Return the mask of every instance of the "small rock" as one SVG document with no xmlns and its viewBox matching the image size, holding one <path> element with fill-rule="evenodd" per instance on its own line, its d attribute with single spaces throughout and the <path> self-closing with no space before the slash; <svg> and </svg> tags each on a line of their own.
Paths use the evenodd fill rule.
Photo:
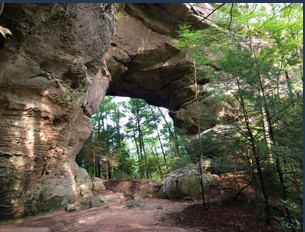
<svg viewBox="0 0 305 232">
<path fill-rule="evenodd" d="M 147 189 L 147 193 L 151 194 L 155 191 L 153 189 L 149 189 L 148 191 Z"/>
<path fill-rule="evenodd" d="M 121 190 L 120 192 L 125 195 L 129 195 L 131 193 L 127 190 Z"/>
<path fill-rule="evenodd" d="M 76 206 L 73 204 L 67 204 L 66 209 L 67 212 L 71 212 L 76 211 L 80 209 L 80 207 Z"/>
<path fill-rule="evenodd" d="M 118 194 L 105 195 L 104 198 L 107 202 L 117 202 L 123 200 L 124 200 L 124 195 L 121 193 L 116 193 Z"/>
<path fill-rule="evenodd" d="M 89 200 L 85 198 L 81 198 L 83 199 L 80 199 L 79 203 L 81 204 L 79 205 L 88 206 L 90 202 L 89 201 Z"/>
<path fill-rule="evenodd" d="M 97 199 L 92 199 L 90 202 L 90 208 L 99 207 L 103 205 L 101 201 Z"/>
<path fill-rule="evenodd" d="M 132 195 L 132 199 L 138 202 L 142 199 L 141 198 L 139 194 L 137 193 L 136 193 Z"/>
<path fill-rule="evenodd" d="M 97 198 L 101 203 L 105 203 L 105 204 L 109 202 L 105 199 L 106 198 L 102 196 L 98 196 Z"/>
<path fill-rule="evenodd" d="M 148 198 L 152 199 L 153 197 L 153 195 L 152 194 L 148 194 L 144 197 L 147 198 Z"/>
<path fill-rule="evenodd" d="M 137 202 L 131 201 L 129 202 L 127 202 L 126 207 L 131 208 L 139 207 L 139 204 Z"/>
<path fill-rule="evenodd" d="M 185 197 L 184 198 L 184 199 L 190 201 L 194 201 L 195 199 L 193 197 L 187 196 Z"/>
<path fill-rule="evenodd" d="M 157 203 L 139 203 L 141 209 L 146 210 L 161 209 L 163 209 L 163 206 Z"/>
</svg>

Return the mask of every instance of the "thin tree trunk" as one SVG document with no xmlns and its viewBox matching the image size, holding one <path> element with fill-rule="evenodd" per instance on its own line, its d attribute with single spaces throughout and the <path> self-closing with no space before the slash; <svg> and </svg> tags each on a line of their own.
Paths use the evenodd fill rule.
<svg viewBox="0 0 305 232">
<path fill-rule="evenodd" d="M 160 179 L 163 179 L 163 174 L 160 164 L 157 153 L 156 149 L 154 149 L 154 155 L 157 159 L 158 171 L 159 169 L 159 175 Z"/>
<path fill-rule="evenodd" d="M 270 133 L 267 114 L 265 107 L 263 105 L 261 106 L 262 116 L 264 132 L 264 136 L 266 145 L 268 148 L 269 155 L 268 153 L 269 160 L 269 164 L 273 164 L 274 163 L 273 159 L 272 148 L 272 142 L 270 137 Z M 263 93 L 261 90 L 260 93 L 261 97 L 263 97 Z"/>
<path fill-rule="evenodd" d="M 101 179 L 103 179 L 102 169 L 101 160 L 99 159 L 97 163 L 98 167 L 98 177 Z"/>
<path fill-rule="evenodd" d="M 257 195 L 259 190 L 258 187 L 257 176 L 256 178 L 255 168 L 253 167 L 253 163 L 252 159 L 249 155 L 248 153 L 247 156 L 250 166 L 251 166 L 252 178 L 254 182 L 254 186 L 256 194 Z"/>
<path fill-rule="evenodd" d="M 158 109 L 162 117 L 163 118 L 168 129 L 173 141 L 174 141 L 175 148 L 178 156 L 180 157 L 181 155 L 179 147 L 178 140 L 177 136 L 175 132 L 172 132 L 172 131 L 168 122 L 167 121 L 165 116 L 159 107 L 158 108 Z"/>
<path fill-rule="evenodd" d="M 145 168 L 144 171 L 146 174 L 146 178 L 147 180 L 149 175 L 148 173 L 148 169 L 147 165 L 148 165 L 147 159 L 147 155 L 146 153 L 144 141 L 142 131 L 141 132 L 141 137 L 140 137 L 142 140 L 143 152 L 144 160 L 144 164 Z"/>
<path fill-rule="evenodd" d="M 254 57 L 254 65 L 256 73 L 260 83 L 260 90 L 262 94 L 262 106 L 265 110 L 266 116 L 265 114 L 268 124 L 268 132 L 267 132 L 270 136 L 270 138 L 274 143 L 275 139 L 274 141 L 273 129 L 271 119 L 266 101 L 266 97 L 263 85 L 261 74 L 259 70 L 257 60 L 255 51 L 252 46 L 251 37 L 250 40 L 250 48 Z M 281 186 L 282 190 L 282 198 L 285 202 L 287 199 L 287 193 L 285 183 L 285 181 L 283 177 L 283 173 L 281 167 L 279 157 L 276 157 L 275 161 L 276 163 L 277 170 L 280 181 Z M 291 219 L 290 213 L 288 208 L 286 208 L 286 210 L 287 216 L 290 222 L 292 222 L 292 217 Z"/>
<path fill-rule="evenodd" d="M 108 175 L 108 179 L 112 179 L 111 166 L 110 159 L 109 155 L 110 156 L 108 152 L 108 163 L 107 167 Z"/>
<path fill-rule="evenodd" d="M 167 174 L 169 170 L 168 167 L 166 157 L 166 156 L 163 146 L 160 136 L 159 130 L 157 129 L 156 129 L 157 131 L 158 138 L 160 146 L 162 151 L 163 157 L 167 172 Z M 155 127 L 157 128 L 157 126 Z"/>
<path fill-rule="evenodd" d="M 139 168 L 141 168 L 141 162 L 142 164 L 141 155 L 139 149 L 139 148 L 136 138 L 135 131 L 133 131 L 133 136 L 136 147 L 137 152 L 138 156 Z M 143 178 L 143 174 L 140 169 L 140 178 Z"/>
<path fill-rule="evenodd" d="M 266 223 L 270 225 L 271 225 L 271 211 L 268 194 L 267 194 L 265 182 L 263 176 L 259 155 L 256 149 L 254 136 L 250 127 L 250 123 L 247 111 L 246 110 L 244 101 L 243 97 L 240 92 L 241 90 L 240 85 L 238 79 L 235 80 L 237 80 L 238 92 L 240 99 L 240 103 L 242 110 L 245 124 L 246 124 L 247 131 L 249 135 L 250 139 L 250 144 L 253 154 L 256 166 L 257 172 L 258 170 L 259 178 L 261 183 L 261 187 L 265 202 L 266 218 Z"/>
<path fill-rule="evenodd" d="M 119 103 L 117 106 L 116 112 L 117 110 L 116 115 L 117 113 L 116 121 L 117 137 L 117 153 L 118 157 L 122 158 L 120 159 L 123 160 L 123 157 L 120 156 L 122 155 L 121 152 L 121 141 L 120 126 L 120 118 Z M 122 177 L 122 171 L 121 173 L 121 179 Z"/>
<path fill-rule="evenodd" d="M 139 136 L 139 143 L 141 158 L 141 165 L 144 178 L 147 179 L 146 165 L 145 160 L 143 148 L 144 148 L 143 143 L 142 137 L 141 124 L 140 126 L 139 111 L 138 107 L 137 105 L 136 118 L 137 124 L 137 128 Z M 143 158 L 144 156 L 144 160 Z"/>
<path fill-rule="evenodd" d="M 287 85 L 290 95 L 293 95 L 292 87 L 290 82 L 290 78 L 287 69 L 285 72 L 285 76 Z"/>
<path fill-rule="evenodd" d="M 197 108 L 197 119 L 198 135 L 198 139 L 200 146 L 199 154 L 197 151 L 198 166 L 199 172 L 199 178 L 202 194 L 202 199 L 203 205 L 205 210 L 207 210 L 207 207 L 205 199 L 205 194 L 203 180 L 203 171 L 202 167 L 203 155 L 202 156 L 203 151 L 201 137 L 200 118 L 200 112 L 198 96 L 198 91 L 197 76 L 197 72 L 195 60 L 194 61 L 194 76 L 195 92 L 195 96 Z"/>
<path fill-rule="evenodd" d="M 96 175 L 96 162 L 95 157 L 96 159 L 95 154 L 95 146 L 93 145 L 94 146 L 93 149 L 93 177 L 97 176 Z"/>
<path fill-rule="evenodd" d="M 295 168 L 292 160 L 291 163 L 291 164 L 293 176 L 294 183 L 296 187 L 298 194 L 298 199 L 301 207 L 303 208 L 303 201 L 301 197 L 299 197 L 303 195 L 303 193 L 300 188 L 298 184 L 298 180 L 296 175 Z"/>
</svg>

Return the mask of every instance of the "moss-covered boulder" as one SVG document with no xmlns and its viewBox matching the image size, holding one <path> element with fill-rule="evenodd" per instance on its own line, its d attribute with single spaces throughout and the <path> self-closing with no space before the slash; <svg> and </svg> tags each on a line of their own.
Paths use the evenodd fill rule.
<svg viewBox="0 0 305 232">
<path fill-rule="evenodd" d="M 201 193 L 201 187 L 199 179 L 199 174 L 198 165 L 194 164 L 189 164 L 184 167 L 176 170 L 168 174 L 161 189 L 159 191 L 157 195 L 158 198 L 167 198 L 172 199 L 176 198 L 193 197 Z M 213 177 L 208 171 L 203 171 L 203 183 L 205 189 L 213 182 Z"/>
<path fill-rule="evenodd" d="M 94 177 L 92 181 L 93 187 L 93 191 L 99 191 L 104 190 L 106 189 L 102 180 L 103 179 L 101 179 L 97 177 L 95 177 L 95 179 Z"/>
<path fill-rule="evenodd" d="M 76 190 L 78 194 L 85 190 L 92 190 L 93 185 L 90 177 L 86 169 L 79 167 L 75 162 L 75 170 L 74 168 L 75 176 L 75 181 L 77 185 L 77 186 Z"/>
</svg>

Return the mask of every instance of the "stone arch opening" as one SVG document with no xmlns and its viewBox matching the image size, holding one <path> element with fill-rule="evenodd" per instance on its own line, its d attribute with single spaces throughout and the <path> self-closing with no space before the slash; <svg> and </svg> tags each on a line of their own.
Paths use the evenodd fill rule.
<svg viewBox="0 0 305 232">
<path fill-rule="evenodd" d="M 7 129 L 0 133 L 0 157 L 1 163 L 0 170 L 2 174 L 0 178 L 0 197 L 2 201 L 0 208 L 0 217 L 14 217 L 52 209 L 65 204 L 75 196 L 75 185 L 73 185 L 75 156 L 81 148 L 91 131 L 90 115 L 93 115 L 105 95 L 125 96 L 142 98 L 150 104 L 167 108 L 174 119 L 175 125 L 179 127 L 185 120 L 182 111 L 193 103 L 194 87 L 192 79 L 192 64 L 187 54 L 176 47 L 171 40 L 177 36 L 178 25 L 184 22 L 198 22 L 198 16 L 186 4 L 125 4 L 120 10 L 121 16 L 115 16 L 114 5 L 87 4 L 6 4 L 0 19 L 0 24 L 12 32 L 12 38 L 0 51 L 0 103 L 3 103 L 0 112 L 0 126 Z M 25 139 L 20 144 L 20 136 L 29 132 L 30 127 L 34 136 Z M 27 166 L 17 162 L 22 158 L 32 165 Z M 17 189 L 20 183 L 26 183 L 27 189 Z M 205 28 L 207 24 L 197 24 L 197 28 Z M 26 178 L 28 172 L 32 174 L 31 178 Z M 18 191 L 25 191 L 23 195 L 18 195 Z M 36 157 L 29 157 L 33 152 Z M 12 147 L 12 141 L 17 142 Z M 29 120 L 22 119 L 29 116 Z"/>
<path fill-rule="evenodd" d="M 150 105 L 144 100 L 137 98 L 107 96 L 101 104 L 96 112 L 91 118 L 93 129 L 89 137 L 85 142 L 83 147 L 75 158 L 78 166 L 86 168 L 92 178 L 97 177 L 104 179 L 163 179 L 168 172 L 174 167 L 176 168 L 182 166 L 182 162 L 187 159 L 187 154 L 181 139 L 174 127 L 172 119 L 168 114 L 168 110 L 164 108 Z"/>
</svg>

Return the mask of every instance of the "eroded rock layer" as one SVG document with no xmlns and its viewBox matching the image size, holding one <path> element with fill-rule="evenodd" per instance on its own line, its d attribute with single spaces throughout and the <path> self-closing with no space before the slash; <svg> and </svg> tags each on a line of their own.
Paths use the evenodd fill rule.
<svg viewBox="0 0 305 232">
<path fill-rule="evenodd" d="M 14 217 L 57 208 L 75 197 L 74 171 L 74 160 L 83 143 L 91 132 L 91 121 L 83 112 L 92 112 L 91 101 L 95 100 L 102 101 L 108 87 L 109 77 L 103 62 L 105 54 L 112 40 L 115 30 L 115 18 L 112 4 L 6 4 L 1 18 L 0 24 L 12 31 L 13 37 L 0 52 L 0 184 L 0 217 Z M 97 96 L 93 91 L 87 93 L 93 83 L 100 87 Z"/>
<path fill-rule="evenodd" d="M 188 4 L 116 4 L 95 4 L 6 4 L 0 19 L 0 25 L 10 30 L 13 36 L 9 42 L 5 41 L 4 46 L 0 51 L 0 197 L 0 217 L 15 217 L 53 209 L 66 203 L 75 197 L 76 189 L 74 174 L 74 158 L 91 132 L 92 126 L 88 117 L 94 113 L 106 94 L 107 90 L 109 95 L 136 97 L 145 99 L 148 103 L 169 108 L 176 126 L 181 128 L 186 127 L 187 133 L 195 133 L 197 128 L 194 124 L 195 119 L 190 114 L 189 109 L 194 108 L 195 89 L 191 59 L 189 55 L 177 48 L 172 41 L 178 34 L 179 25 L 196 23 L 194 28 L 201 29 L 208 27 L 207 21 L 198 22 L 210 12 L 208 3 L 203 9 L 195 8 Z M 204 90 L 200 87 L 200 94 L 204 94 Z M 115 17 L 114 7 L 118 9 Z M 108 90 L 110 79 L 112 80 Z"/>
<path fill-rule="evenodd" d="M 128 96 L 142 98 L 151 104 L 165 107 L 172 111 L 179 109 L 184 103 L 194 99 L 194 85 L 192 67 L 192 62 L 188 54 L 178 49 L 172 41 L 178 34 L 179 26 L 188 23 L 200 21 L 187 6 L 183 4 L 125 4 L 119 13 L 117 25 L 117 32 L 111 47 L 107 55 L 107 64 L 112 76 L 112 81 L 109 89 L 108 94 L 113 95 Z M 208 26 L 202 22 L 201 27 Z"/>
<path fill-rule="evenodd" d="M 175 126 L 181 129 L 182 133 L 191 134 L 197 133 L 197 113 L 193 112 L 198 108 L 196 104 L 195 95 L 196 87 L 194 82 L 193 65 L 191 58 L 188 54 L 177 47 L 172 40 L 178 38 L 179 26 L 188 25 L 193 25 L 193 29 L 203 29 L 209 26 L 207 20 L 201 21 L 211 12 L 212 6 L 206 3 L 200 7 L 195 7 L 189 4 L 121 4 L 118 8 L 117 33 L 107 55 L 107 65 L 112 77 L 112 81 L 107 94 L 117 96 L 127 96 L 145 99 L 150 104 L 167 108 L 170 112 L 170 116 L 174 119 Z M 211 111 L 217 115 L 221 112 L 221 109 L 205 104 L 199 106 L 201 113 Z M 198 95 L 204 95 L 208 90 L 203 87 L 208 81 L 208 77 L 200 82 L 197 87 Z M 213 124 L 204 123 L 201 126 L 203 130 L 213 127 Z"/>
</svg>

